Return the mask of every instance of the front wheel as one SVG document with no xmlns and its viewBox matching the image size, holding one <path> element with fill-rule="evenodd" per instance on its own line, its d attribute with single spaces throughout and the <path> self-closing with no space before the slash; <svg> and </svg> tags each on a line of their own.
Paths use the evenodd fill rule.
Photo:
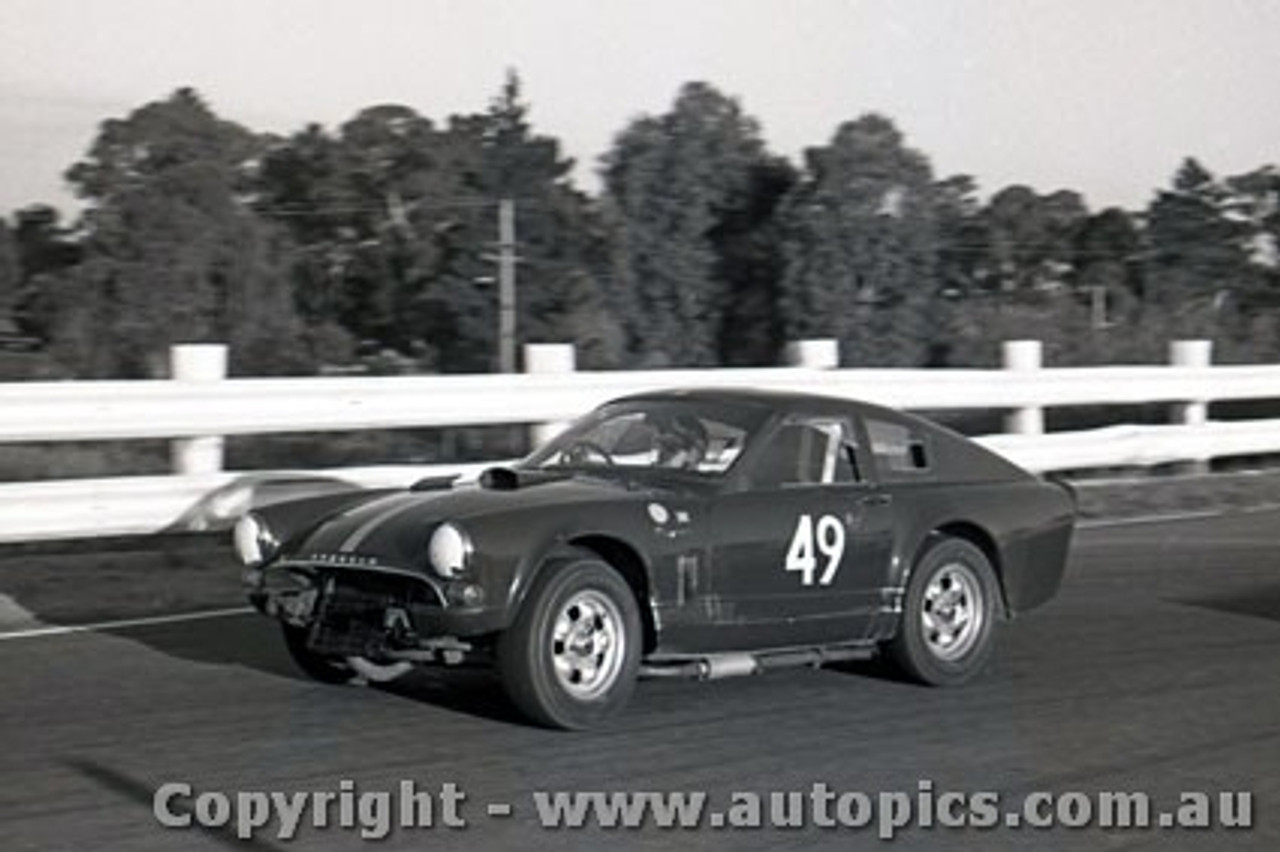
<svg viewBox="0 0 1280 852">
<path fill-rule="evenodd" d="M 907 676 L 926 684 L 940 686 L 958 685 L 971 679 L 979 673 L 989 658 L 993 648 L 999 589 L 991 563 L 982 550 L 966 540 L 948 537 L 940 539 L 926 550 L 918 561 L 907 586 L 898 633 L 886 646 L 889 657 Z"/>
<path fill-rule="evenodd" d="M 546 726 L 568 729 L 582 729 L 596 725 L 623 707 L 633 690 L 641 658 L 641 624 L 636 600 L 626 581 L 606 563 L 585 554 L 544 565 L 513 623 L 498 639 L 498 661 L 503 683 L 510 698 L 525 715 Z"/>
</svg>

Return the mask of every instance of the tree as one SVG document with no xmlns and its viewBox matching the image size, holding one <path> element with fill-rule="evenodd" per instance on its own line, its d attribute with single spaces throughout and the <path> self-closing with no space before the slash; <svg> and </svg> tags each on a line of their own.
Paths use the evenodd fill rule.
<svg viewBox="0 0 1280 852">
<path fill-rule="evenodd" d="M 605 265 L 604 235 L 595 206 L 570 183 L 573 161 L 563 156 L 558 140 L 535 133 L 529 119 L 529 107 L 523 100 L 519 76 L 510 70 L 501 91 L 477 125 L 481 129 L 483 160 L 480 187 L 486 199 L 513 199 L 518 256 L 517 335 L 522 341 L 583 342 L 584 332 L 592 341 L 593 357 L 608 358 L 618 349 L 587 330 L 616 326 L 600 286 L 600 271 Z"/>
<path fill-rule="evenodd" d="M 1262 307 L 1280 307 L 1280 171 L 1274 166 L 1265 166 L 1246 173 L 1227 178 L 1225 184 L 1228 194 L 1224 213 L 1242 225 L 1241 239 L 1252 269 L 1257 272 L 1256 288 L 1241 294 L 1247 302 Z"/>
<path fill-rule="evenodd" d="M 413 323 L 414 300 L 435 274 L 442 254 L 436 231 L 447 226 L 454 212 L 446 208 L 463 194 L 462 172 L 443 160 L 442 134 L 430 121 L 404 105 L 381 105 L 365 109 L 341 126 L 335 138 L 314 124 L 273 147 L 263 159 L 255 207 L 261 215 L 286 227 L 299 247 L 294 266 L 294 285 L 303 315 L 311 329 L 341 329 L 348 335 L 406 351 L 425 344 L 429 331 Z"/>
<path fill-rule="evenodd" d="M 1218 314 L 1233 294 L 1248 286 L 1254 274 L 1249 265 L 1248 229 L 1230 210 L 1230 191 L 1196 160 L 1188 157 L 1179 168 L 1169 189 L 1159 192 L 1147 211 L 1147 234 L 1150 250 L 1146 279 L 1147 301 L 1161 308 L 1168 317 L 1172 335 L 1212 335 Z"/>
<path fill-rule="evenodd" d="M 339 208 L 333 218 L 340 253 L 338 271 L 341 283 L 339 308 L 342 324 L 362 339 L 375 339 L 385 346 L 407 352 L 417 345 L 436 345 L 437 329 L 420 321 L 415 309 L 416 301 L 435 276 L 443 253 L 435 237 L 437 228 L 446 227 L 456 212 L 444 205 L 462 198 L 465 168 L 457 169 L 442 161 L 440 133 L 430 121 L 405 106 L 386 105 L 365 109 L 341 126 L 338 144 L 337 196 L 348 200 L 346 209 Z"/>
<path fill-rule="evenodd" d="M 57 310 L 53 294 L 53 282 L 81 261 L 82 249 L 76 235 L 61 225 L 59 211 L 47 205 L 30 205 L 19 210 L 16 215 L 16 226 L 12 231 L 18 266 L 18 281 L 11 297 L 11 307 L 16 321 L 22 331 L 47 341 Z"/>
<path fill-rule="evenodd" d="M 288 228 L 299 248 L 294 281 L 307 322 L 328 337 L 347 334 L 451 371 L 476 371 L 493 367 L 496 348 L 497 304 L 494 261 L 499 200 L 515 199 L 520 260 L 517 328 L 522 339 L 562 339 L 573 333 L 559 304 L 598 304 L 601 300 L 581 288 L 595 287 L 590 256 L 597 239 L 586 198 L 572 188 L 567 177 L 573 163 L 561 157 L 558 141 L 533 133 L 516 76 L 512 73 L 485 113 L 452 116 L 443 128 L 404 105 L 383 105 L 363 110 L 331 136 L 315 125 L 276 145 L 264 158 L 256 209 Z"/>
<path fill-rule="evenodd" d="M 989 251 L 988 233 L 980 217 L 981 205 L 977 198 L 977 187 L 973 178 L 967 175 L 956 175 L 934 183 L 932 190 L 937 244 L 938 281 L 942 295 L 951 298 L 965 297 L 984 288 L 986 271 L 983 263 Z"/>
<path fill-rule="evenodd" d="M 185 341 L 224 341 L 230 344 L 233 369 L 238 372 L 287 371 L 301 368 L 300 329 L 287 288 L 286 255 L 277 233 L 262 224 L 245 206 L 254 166 L 262 150 L 262 140 L 240 126 L 217 118 L 194 90 L 180 89 L 164 100 L 145 105 L 125 118 L 106 121 L 86 157 L 66 174 L 88 206 L 83 218 L 85 260 L 63 281 L 60 319 L 53 335 L 65 342 L 68 334 L 82 334 L 84 339 L 62 350 L 78 353 L 79 363 L 100 374 L 142 376 L 160 373 L 168 345 Z M 86 357 L 85 345 L 97 351 Z"/>
<path fill-rule="evenodd" d="M 1218 351 L 1222 360 L 1273 363 L 1280 358 L 1280 205 L 1280 173 L 1274 165 L 1268 165 L 1223 180 L 1227 196 L 1223 204 L 1224 215 L 1240 226 L 1240 246 L 1247 258 L 1247 268 L 1228 298 L 1225 313 L 1230 326 L 1227 330 L 1231 336 Z"/>
<path fill-rule="evenodd" d="M 1140 300 L 1143 286 L 1141 257 L 1142 236 L 1132 216 L 1122 209 L 1111 207 L 1087 218 L 1077 230 L 1074 242 L 1074 276 L 1077 288 L 1086 294 L 1095 313 L 1093 325 L 1125 323 L 1132 320 L 1132 312 Z"/>
<path fill-rule="evenodd" d="M 1064 190 L 1042 196 L 1027 186 L 1015 185 L 1004 189 L 994 195 L 981 214 L 986 227 L 989 253 L 984 277 L 999 291 L 1007 293 L 1023 293 L 1064 284 L 1072 267 L 1072 250 L 1076 232 L 1087 216 L 1087 208 L 1078 193 Z"/>
<path fill-rule="evenodd" d="M 0 320 L 7 320 L 17 305 L 21 283 L 22 273 L 17 243 L 12 231 L 4 219 L 0 217 Z"/>
<path fill-rule="evenodd" d="M 638 118 L 625 127 L 604 159 L 605 207 L 613 241 L 609 292 L 627 329 L 629 349 L 649 365 L 706 365 L 716 363 L 728 295 L 741 295 L 743 286 L 732 288 L 723 276 L 734 273 L 741 261 L 729 261 L 717 253 L 736 240 L 759 225 L 758 218 L 746 214 L 750 227 L 736 229 L 729 220 L 751 210 L 753 195 L 767 197 L 770 191 L 769 162 L 756 121 L 745 115 L 737 102 L 704 83 L 689 83 L 681 89 L 670 111 L 660 116 Z"/>
<path fill-rule="evenodd" d="M 320 125 L 310 124 L 287 139 L 270 140 L 253 183 L 252 206 L 258 215 L 288 234 L 293 244 L 289 266 L 293 297 L 311 343 L 324 354 L 321 360 L 344 360 L 355 347 L 352 333 L 342 324 L 348 298 L 344 276 L 354 257 L 358 231 L 346 222 L 357 213 L 359 203 L 342 182 L 339 145 Z"/>
<path fill-rule="evenodd" d="M 14 232 L 23 278 L 30 279 L 36 276 L 62 271 L 80 262 L 82 255 L 82 250 L 77 234 L 62 224 L 59 212 L 50 205 L 37 204 L 22 208 L 17 212 Z"/>
<path fill-rule="evenodd" d="M 782 245 L 782 233 L 777 213 L 780 204 L 797 180 L 796 169 L 783 158 L 764 158 L 750 167 L 745 191 L 722 211 L 719 222 L 709 234 L 716 256 L 716 277 L 724 286 L 724 299 L 718 334 L 719 363 L 731 366 L 770 366 L 778 363 L 785 338 L 782 317 L 778 307 L 781 280 L 785 267 Z"/>
<path fill-rule="evenodd" d="M 834 336 L 842 342 L 846 358 L 860 364 L 919 364 L 933 332 L 929 307 L 936 293 L 936 223 L 932 171 L 924 155 L 906 146 L 903 137 L 890 120 L 880 115 L 868 115 L 841 125 L 828 145 L 807 150 L 805 174 L 784 202 L 782 212 L 786 230 L 786 268 L 781 305 L 789 338 Z"/>
</svg>

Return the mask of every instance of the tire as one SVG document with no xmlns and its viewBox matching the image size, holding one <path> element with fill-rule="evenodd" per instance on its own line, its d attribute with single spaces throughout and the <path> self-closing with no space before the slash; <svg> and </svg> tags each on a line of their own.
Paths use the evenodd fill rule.
<svg viewBox="0 0 1280 852">
<path fill-rule="evenodd" d="M 285 642 L 290 656 L 298 667 L 313 679 L 328 684 L 346 684 L 357 675 L 342 658 L 318 654 L 307 647 L 308 629 L 288 624 L 282 624 Z"/>
<path fill-rule="evenodd" d="M 497 648 L 499 672 L 507 695 L 524 715 L 543 726 L 573 730 L 594 727 L 619 711 L 626 703 L 634 688 L 642 650 L 642 631 L 637 602 L 629 585 L 612 567 L 597 558 L 584 554 L 552 561 L 542 567 L 513 623 L 498 639 Z"/>
<path fill-rule="evenodd" d="M 963 539 L 943 537 L 928 546 L 917 562 L 906 589 L 902 615 L 897 634 L 885 647 L 888 657 L 904 675 L 919 682 L 934 686 L 956 686 L 971 680 L 983 669 L 993 650 L 1000 591 L 991 563 L 981 549 Z"/>
</svg>

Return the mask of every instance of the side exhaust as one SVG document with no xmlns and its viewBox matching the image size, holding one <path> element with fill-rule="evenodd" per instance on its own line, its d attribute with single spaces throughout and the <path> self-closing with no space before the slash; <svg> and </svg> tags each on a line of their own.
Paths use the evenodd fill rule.
<svg viewBox="0 0 1280 852">
<path fill-rule="evenodd" d="M 875 653 L 875 645 L 865 644 L 819 648 L 805 648 L 749 653 L 744 652 L 706 655 L 700 657 L 651 660 L 641 665 L 639 673 L 642 678 L 679 678 L 703 680 L 715 680 L 730 677 L 753 675 L 776 669 L 803 667 L 816 667 L 833 662 L 870 659 Z"/>
</svg>

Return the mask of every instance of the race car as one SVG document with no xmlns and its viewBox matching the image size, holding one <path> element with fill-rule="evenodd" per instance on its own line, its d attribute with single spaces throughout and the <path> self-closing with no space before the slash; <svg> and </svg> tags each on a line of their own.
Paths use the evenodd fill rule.
<svg viewBox="0 0 1280 852">
<path fill-rule="evenodd" d="M 928 685 L 959 685 L 978 674 L 990 656 L 999 622 L 1047 602 L 1061 585 L 1076 509 L 1069 487 L 1038 478 L 978 444 L 923 418 L 859 401 L 796 393 L 698 388 L 648 393 L 608 401 L 519 463 L 488 469 L 474 483 L 434 476 L 401 490 L 355 490 L 282 503 L 247 514 L 236 524 L 234 539 L 253 606 L 282 623 L 285 643 L 300 668 L 322 681 L 387 680 L 420 665 L 494 665 L 513 703 L 534 722 L 565 729 L 589 728 L 616 714 L 630 698 L 637 678 L 668 676 L 708 679 L 883 655 L 910 678 Z"/>
</svg>

